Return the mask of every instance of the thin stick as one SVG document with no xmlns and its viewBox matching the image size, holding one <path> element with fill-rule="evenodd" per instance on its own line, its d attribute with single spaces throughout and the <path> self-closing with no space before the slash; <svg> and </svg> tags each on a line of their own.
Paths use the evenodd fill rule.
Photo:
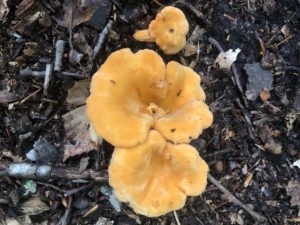
<svg viewBox="0 0 300 225">
<path fill-rule="evenodd" d="M 161 7 L 164 7 L 164 5 L 157 0 L 153 0 L 153 2 L 154 2 Z"/>
<path fill-rule="evenodd" d="M 44 94 L 47 94 L 50 82 L 52 78 L 53 73 L 52 72 L 52 68 L 53 68 L 52 64 L 47 64 L 46 67 L 45 75 L 44 80 Z"/>
<path fill-rule="evenodd" d="M 208 177 L 209 181 L 219 188 L 219 190 L 223 192 L 224 194 L 228 196 L 230 201 L 244 209 L 247 212 L 255 219 L 259 221 L 264 221 L 267 219 L 251 209 L 239 200 L 229 191 L 216 180 L 212 175 L 208 174 Z"/>
<path fill-rule="evenodd" d="M 58 225 L 67 225 L 69 222 L 71 217 L 72 207 L 72 197 L 69 197 L 68 202 L 68 204 L 64 214 L 61 218 L 57 224 Z"/>
<path fill-rule="evenodd" d="M 100 171 L 88 170 L 80 172 L 79 168 L 71 167 L 62 167 L 46 165 L 38 165 L 30 163 L 9 163 L 0 161 L 0 177 L 7 176 L 11 177 L 24 178 L 40 180 L 46 180 L 50 178 L 57 179 L 71 179 L 69 180 L 78 179 L 86 179 L 100 181 L 107 181 L 107 175 L 106 171 Z"/>
<path fill-rule="evenodd" d="M 20 76 L 31 76 L 40 77 L 44 77 L 45 75 L 45 71 L 33 71 L 30 67 L 26 67 L 26 68 L 20 70 Z"/>
<path fill-rule="evenodd" d="M 63 52 L 64 52 L 65 41 L 61 40 L 58 40 L 56 43 L 55 61 L 54 66 L 54 71 L 61 71 L 62 63 Z"/>
<path fill-rule="evenodd" d="M 178 216 L 175 210 L 173 211 L 177 225 L 181 225 L 180 221 L 179 220 Z"/>
<path fill-rule="evenodd" d="M 114 21 L 110 20 L 109 21 L 105 27 L 102 31 L 99 36 L 98 41 L 96 45 L 93 50 L 92 57 L 92 59 L 95 59 L 99 53 L 101 49 L 105 39 L 109 33 L 109 30 L 112 28 L 113 22 Z"/>
<path fill-rule="evenodd" d="M 206 18 L 202 12 L 197 9 L 196 8 L 195 6 L 188 2 L 183 0 L 179 0 L 175 2 L 174 5 L 178 4 L 186 7 L 187 8 L 200 19 L 208 26 L 211 26 L 212 25 L 210 21 Z"/>
</svg>

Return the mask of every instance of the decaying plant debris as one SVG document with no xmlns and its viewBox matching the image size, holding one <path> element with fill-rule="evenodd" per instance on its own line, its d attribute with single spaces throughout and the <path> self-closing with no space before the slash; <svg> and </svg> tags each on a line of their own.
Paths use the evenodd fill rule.
<svg viewBox="0 0 300 225">
<path fill-rule="evenodd" d="M 93 74 L 112 52 L 127 47 L 135 52 L 140 49 L 149 48 L 158 52 L 166 62 L 174 60 L 191 67 L 202 77 L 202 84 L 215 119 L 212 127 L 191 143 L 209 164 L 211 174 L 222 186 L 210 183 L 202 196 L 189 198 L 185 207 L 177 213 L 181 225 L 220 224 L 295 224 L 300 221 L 299 206 L 299 169 L 296 162 L 300 157 L 300 28 L 300 0 L 280 1 L 268 0 L 252 1 L 180 0 L 176 1 L 90 0 L 73 1 L 65 0 L 14 0 L 10 1 L 0 0 L 0 192 L 0 224 L 114 224 L 118 225 L 155 224 L 173 225 L 177 223 L 173 213 L 157 218 L 150 219 L 136 214 L 123 203 L 121 212 L 117 212 L 108 199 L 113 199 L 113 193 L 100 191 L 106 186 L 106 173 L 113 148 L 106 142 L 83 149 L 62 162 L 67 138 L 63 116 L 84 104 L 79 97 L 74 104 L 68 95 L 70 89 L 82 79 L 86 84 Z M 136 30 L 144 29 L 164 5 L 172 5 L 180 8 L 185 14 L 190 25 L 186 48 L 178 54 L 166 57 L 155 44 L 136 42 L 132 36 Z M 230 49 L 241 49 L 230 70 L 225 71 L 215 65 L 218 54 Z M 51 151 L 56 151 L 57 157 L 51 160 L 39 159 L 39 163 L 32 162 L 26 155 L 32 149 L 39 150 L 44 142 Z M 33 169 L 30 176 L 9 174 L 9 166 L 21 162 Z M 41 177 L 35 173 L 42 166 L 52 171 L 49 176 Z M 79 142 L 69 139 L 68 146 L 79 146 Z M 58 52 L 55 44 L 65 42 Z M 265 222 L 259 221 L 260 216 L 265 218 Z M 260 75 L 254 71 L 263 71 Z"/>
</svg>

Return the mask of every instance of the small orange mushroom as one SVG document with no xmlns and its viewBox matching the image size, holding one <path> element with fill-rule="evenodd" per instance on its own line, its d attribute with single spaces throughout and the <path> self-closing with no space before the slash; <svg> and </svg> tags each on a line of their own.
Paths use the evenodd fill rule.
<svg viewBox="0 0 300 225">
<path fill-rule="evenodd" d="M 148 29 L 136 31 L 134 35 L 134 38 L 139 41 L 150 42 L 155 42 L 162 50 L 165 54 L 170 55 L 178 53 L 186 44 L 186 35 L 189 30 L 189 25 L 187 20 L 183 12 L 179 9 L 171 6 L 167 6 L 160 11 L 157 15 L 155 19 L 150 22 Z"/>
<path fill-rule="evenodd" d="M 111 54 L 106 61 L 94 75 L 91 84 L 91 94 L 87 100 L 87 114 L 96 133 L 116 147 L 134 147 L 145 142 L 151 129 L 158 130 L 166 140 L 175 144 L 188 143 L 199 136 L 205 128 L 209 127 L 212 123 L 213 116 L 205 102 L 205 94 L 200 85 L 200 76 L 191 69 L 173 61 L 165 65 L 161 57 L 155 52 L 151 50 L 141 50 L 134 54 L 130 49 L 122 49 Z"/>
<path fill-rule="evenodd" d="M 182 208 L 186 200 L 186 196 L 196 196 L 201 194 L 205 189 L 207 182 L 208 166 L 204 160 L 200 157 L 196 149 L 189 145 L 185 144 L 176 145 L 166 142 L 164 138 L 157 131 L 151 130 L 145 143 L 132 148 L 115 148 L 109 168 L 109 183 L 114 188 L 115 194 L 120 201 L 129 203 L 135 212 L 150 217 L 154 217 L 162 215 L 168 212 Z"/>
</svg>

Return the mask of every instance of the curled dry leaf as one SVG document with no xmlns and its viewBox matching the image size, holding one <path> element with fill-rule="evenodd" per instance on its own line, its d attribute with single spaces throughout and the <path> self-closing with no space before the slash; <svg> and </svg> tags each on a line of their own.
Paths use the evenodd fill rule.
<svg viewBox="0 0 300 225">
<path fill-rule="evenodd" d="M 292 167 L 298 167 L 300 170 L 300 159 L 296 160 L 292 165 Z"/>
<path fill-rule="evenodd" d="M 63 18 L 54 18 L 59 25 L 68 28 L 73 28 L 78 25 L 85 22 L 89 21 L 90 25 L 94 26 L 96 28 L 101 29 L 106 25 L 102 21 L 106 21 L 110 14 L 111 8 L 111 1 L 105 0 L 64 0 L 63 6 L 64 14 Z"/>
<path fill-rule="evenodd" d="M 239 49 L 234 49 L 236 50 L 231 49 L 225 52 L 221 52 L 217 57 L 215 63 L 220 67 L 218 68 L 223 69 L 229 71 L 231 67 L 231 65 L 236 61 L 238 54 L 242 51 Z"/>
<path fill-rule="evenodd" d="M 6 225 L 21 225 L 16 219 L 8 218 L 7 217 L 5 223 L 6 221 Z M 0 224 L 2 224 L 1 221 Z"/>
<path fill-rule="evenodd" d="M 99 217 L 98 220 L 95 225 L 113 225 L 114 223 L 115 222 L 104 217 Z"/>
<path fill-rule="evenodd" d="M 47 204 L 42 201 L 41 200 L 41 199 L 37 197 L 33 197 L 23 202 L 20 207 L 22 211 L 23 214 L 32 215 L 37 215 L 44 212 L 49 210 L 50 209 Z"/>
<path fill-rule="evenodd" d="M 17 96 L 13 93 L 8 91 L 9 90 L 0 90 L 0 103 L 7 103 L 12 102 L 17 100 Z"/>
<path fill-rule="evenodd" d="M 79 106 L 80 106 L 84 105 L 86 100 L 89 95 L 90 81 L 88 80 L 82 80 L 77 82 L 76 82 L 73 87 L 68 90 L 68 95 L 66 100 L 68 109 L 73 109 Z"/>
<path fill-rule="evenodd" d="M 291 196 L 290 202 L 292 206 L 300 206 L 300 182 L 295 180 L 296 181 L 291 181 L 293 180 L 289 181 L 287 188 L 286 186 L 287 195 Z"/>
<path fill-rule="evenodd" d="M 97 148 L 97 144 L 101 144 L 102 140 L 99 137 L 96 144 L 92 139 L 90 134 L 92 129 L 89 123 L 89 121 L 86 115 L 86 106 L 81 106 L 63 115 L 64 126 L 66 133 L 66 138 L 64 148 L 64 161 L 70 157 L 84 153 L 86 153 Z"/>
<path fill-rule="evenodd" d="M 75 33 L 73 39 L 74 39 L 74 43 L 75 47 L 79 49 L 80 51 L 81 52 L 90 56 L 92 56 L 92 49 L 87 42 L 87 41 L 83 33 L 81 32 L 77 32 L 79 33 Z"/>
<path fill-rule="evenodd" d="M 59 161 L 59 154 L 55 147 L 48 142 L 45 138 L 41 137 L 39 137 L 39 138 L 34 144 L 32 149 L 27 153 L 26 152 L 26 156 L 29 160 L 38 162 L 39 163 L 44 163 L 55 162 Z"/>
</svg>

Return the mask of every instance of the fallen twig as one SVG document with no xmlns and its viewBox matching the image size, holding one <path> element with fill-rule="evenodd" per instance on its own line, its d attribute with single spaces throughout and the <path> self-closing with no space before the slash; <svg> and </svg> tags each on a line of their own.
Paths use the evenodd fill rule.
<svg viewBox="0 0 300 225">
<path fill-rule="evenodd" d="M 29 76 L 40 77 L 44 77 L 46 72 L 47 71 L 33 71 L 30 67 L 26 67 L 26 68 L 20 70 L 20 76 Z"/>
<path fill-rule="evenodd" d="M 29 163 L 12 163 L 0 162 L 0 177 L 6 176 L 22 178 L 34 179 L 39 180 L 43 180 L 51 178 L 66 179 L 87 179 L 99 181 L 107 181 L 107 171 L 101 171 L 87 170 L 80 173 L 79 168 L 71 167 L 59 167 L 47 165 L 37 165 Z"/>
<path fill-rule="evenodd" d="M 237 98 L 236 97 L 235 102 L 240 109 L 241 109 L 243 114 L 244 114 L 244 116 L 247 126 L 248 126 L 249 136 L 254 142 L 255 143 L 257 143 L 255 135 L 254 136 L 255 130 L 253 126 L 250 118 L 247 111 L 241 103 L 239 99 Z"/>
<path fill-rule="evenodd" d="M 99 181 L 108 181 L 107 171 L 99 171 L 87 170 L 80 173 L 79 168 L 69 167 L 57 167 L 46 165 L 38 165 L 27 163 L 12 163 L 0 162 L 0 177 L 6 176 L 22 178 L 34 179 L 39 180 L 43 180 L 51 178 L 74 179 L 89 179 Z M 217 186 L 224 194 L 228 195 L 231 201 L 241 207 L 257 220 L 260 221 L 264 221 L 265 218 L 248 207 L 239 200 L 229 191 L 223 186 L 212 176 L 208 173 L 208 178 L 210 182 Z M 86 185 L 72 191 L 65 193 L 65 196 L 69 196 L 89 186 L 90 185 Z M 174 212 L 175 219 L 179 225 L 180 223 L 177 216 L 176 220 L 176 213 Z"/>
<path fill-rule="evenodd" d="M 53 68 L 52 64 L 47 64 L 46 67 L 44 82 L 44 94 L 47 94 L 49 85 L 52 78 L 52 68 Z"/>
<path fill-rule="evenodd" d="M 227 195 L 230 200 L 230 201 L 244 209 L 247 212 L 255 219 L 262 222 L 266 220 L 267 219 L 251 209 L 239 200 L 228 190 L 215 179 L 212 175 L 208 174 L 208 180 L 216 186 L 217 186 L 219 190 L 223 192 L 223 193 Z"/>
<path fill-rule="evenodd" d="M 174 215 L 177 225 L 181 225 L 181 223 L 180 222 L 177 214 L 176 211 L 173 211 Z"/>
<path fill-rule="evenodd" d="M 56 43 L 55 60 L 54 67 L 54 71 L 61 71 L 62 63 L 63 52 L 64 52 L 65 41 L 61 40 L 58 40 Z"/>
<path fill-rule="evenodd" d="M 195 8 L 195 6 L 188 2 L 183 0 L 179 0 L 175 2 L 174 5 L 181 5 L 187 8 L 194 14 L 195 14 L 195 16 L 202 20 L 207 26 L 211 26 L 212 24 L 204 15 L 203 13 Z"/>
<path fill-rule="evenodd" d="M 66 210 L 64 214 L 61 218 L 57 224 L 58 225 L 66 225 L 68 224 L 71 217 L 72 207 L 72 197 L 69 197 L 68 202 L 68 204 Z"/>
<path fill-rule="evenodd" d="M 95 59 L 99 53 L 101 49 L 105 39 L 109 33 L 109 30 L 112 28 L 113 22 L 114 21 L 110 20 L 109 21 L 105 27 L 101 32 L 99 35 L 99 37 L 96 45 L 93 50 L 92 57 L 92 59 Z"/>
</svg>

